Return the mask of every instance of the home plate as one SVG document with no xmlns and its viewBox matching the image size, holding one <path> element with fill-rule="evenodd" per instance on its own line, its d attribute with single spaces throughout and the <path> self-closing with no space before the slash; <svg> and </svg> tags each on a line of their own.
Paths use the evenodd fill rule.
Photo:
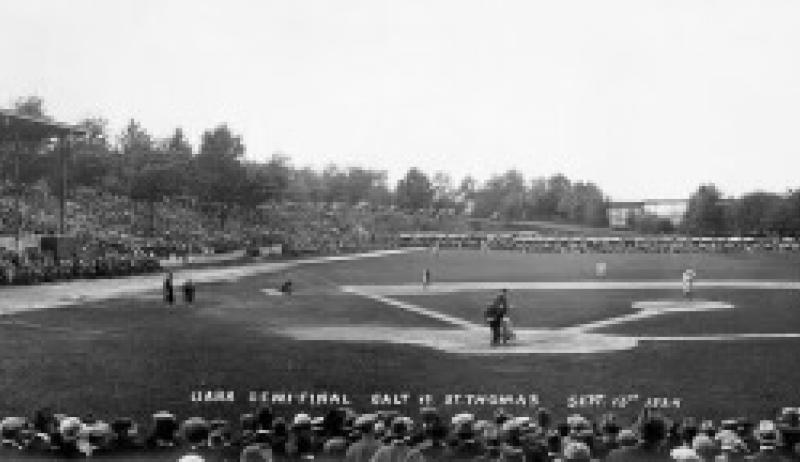
<svg viewBox="0 0 800 462">
<path fill-rule="evenodd" d="M 422 346 L 453 354 L 492 355 L 501 354 L 538 354 L 593 353 L 633 349 L 637 344 L 637 339 L 633 337 L 619 336 L 561 330 L 537 329 L 517 329 L 515 340 L 506 345 L 490 346 L 489 341 L 489 329 L 457 329 L 401 328 L 381 326 L 324 326 L 320 327 L 301 327 L 282 329 L 282 333 L 298 340 L 315 341 L 332 341 L 370 343 L 386 343 Z"/>
</svg>

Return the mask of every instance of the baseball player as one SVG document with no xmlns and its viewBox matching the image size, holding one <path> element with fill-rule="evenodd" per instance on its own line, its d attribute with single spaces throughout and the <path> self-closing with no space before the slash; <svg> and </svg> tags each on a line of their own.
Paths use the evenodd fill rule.
<svg viewBox="0 0 800 462">
<path fill-rule="evenodd" d="M 683 290 L 684 297 L 691 299 L 693 295 L 692 291 L 693 289 L 693 283 L 696 276 L 696 272 L 690 268 L 684 271 L 682 276 Z"/>
<path fill-rule="evenodd" d="M 430 285 L 431 281 L 431 273 L 429 268 L 426 268 L 423 272 L 422 284 L 423 288 L 424 289 L 425 289 Z"/>
</svg>

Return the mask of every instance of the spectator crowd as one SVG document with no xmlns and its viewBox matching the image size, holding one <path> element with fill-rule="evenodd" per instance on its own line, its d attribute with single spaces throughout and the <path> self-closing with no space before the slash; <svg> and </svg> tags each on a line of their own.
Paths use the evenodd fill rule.
<svg viewBox="0 0 800 462">
<path fill-rule="evenodd" d="M 158 202 L 143 202 L 86 187 L 77 187 L 65 205 L 64 223 L 67 235 L 75 241 L 74 250 L 56 256 L 37 242 L 43 237 L 55 235 L 60 221 L 58 200 L 49 190 L 45 182 L 39 182 L 16 196 L 8 184 L 0 184 L 0 284 L 29 284 L 74 278 L 118 276 L 158 270 L 160 260 L 245 250 L 249 256 L 263 255 L 264 249 L 278 247 L 285 256 L 324 255 L 406 246 L 417 246 L 508 250 L 535 253 L 687 253 L 710 252 L 800 252 L 800 240 L 793 238 L 650 236 L 623 235 L 598 237 L 551 235 L 533 231 L 507 232 L 470 231 L 464 217 L 434 210 L 402 211 L 393 207 L 361 203 L 275 202 L 248 209 L 220 204 L 199 204 L 191 197 L 166 197 Z"/>
<path fill-rule="evenodd" d="M 604 461 L 687 461 L 710 462 L 737 461 L 800 461 L 800 408 L 784 408 L 775 419 L 755 422 L 740 418 L 717 422 L 686 417 L 675 421 L 647 408 L 626 426 L 611 412 L 593 420 L 576 413 L 558 422 L 547 409 L 541 408 L 527 415 L 512 415 L 499 408 L 490 419 L 477 419 L 473 414 L 463 413 L 448 417 L 433 407 L 421 408 L 415 420 L 394 411 L 358 414 L 349 408 L 332 409 L 323 415 L 313 417 L 303 412 L 284 418 L 265 406 L 253 413 L 243 414 L 235 425 L 226 420 L 192 417 L 179 421 L 175 415 L 166 411 L 155 412 L 146 428 L 128 417 L 106 421 L 90 416 L 80 418 L 40 410 L 32 417 L 6 417 L 0 420 L 2 443 L 0 458 L 27 455 L 49 460 L 115 455 L 148 456 L 158 460 L 207 461 L 335 460 L 352 462 L 427 461 L 466 460 L 474 461 L 581 462 Z"/>
<path fill-rule="evenodd" d="M 469 248 L 487 250 L 508 250 L 532 253 L 708 253 L 775 252 L 800 252 L 800 239 L 789 237 L 777 238 L 755 237 L 695 237 L 671 235 L 667 236 L 639 236 L 635 235 L 594 237 L 580 236 L 546 235 L 527 232 L 486 232 L 452 233 L 417 232 L 415 233 L 400 233 L 398 237 L 398 245 L 407 247 L 416 246 L 447 248 Z"/>
</svg>

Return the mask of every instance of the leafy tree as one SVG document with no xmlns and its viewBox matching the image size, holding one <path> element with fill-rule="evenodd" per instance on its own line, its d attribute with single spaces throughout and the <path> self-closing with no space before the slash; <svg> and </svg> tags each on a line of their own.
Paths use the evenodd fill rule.
<svg viewBox="0 0 800 462">
<path fill-rule="evenodd" d="M 781 210 L 781 203 L 782 199 L 778 195 L 764 192 L 756 192 L 747 194 L 738 199 L 733 208 L 733 225 L 739 234 L 749 235 L 753 234 L 760 235 L 767 234 L 775 230 L 779 225 Z"/>
<path fill-rule="evenodd" d="M 14 103 L 14 109 L 18 114 L 31 117 L 42 118 L 46 118 L 46 113 L 44 109 L 44 102 L 42 98 L 35 95 L 25 96 L 17 98 Z"/>
<path fill-rule="evenodd" d="M 398 206 L 404 209 L 411 210 L 417 210 L 429 208 L 431 206 L 433 197 L 433 189 L 430 180 L 422 171 L 415 167 L 409 169 L 404 177 L 398 181 L 396 191 L 396 197 Z"/>
<path fill-rule="evenodd" d="M 433 195 L 433 206 L 438 209 L 447 208 L 453 208 L 455 205 L 455 192 L 450 175 L 445 172 L 439 171 L 434 174 L 432 181 Z"/>
<path fill-rule="evenodd" d="M 374 196 L 373 192 L 385 185 L 385 173 L 358 167 L 352 167 L 347 169 L 347 174 L 345 186 L 345 198 L 347 203 L 354 204 L 367 201 Z"/>
<path fill-rule="evenodd" d="M 245 173 L 240 161 L 244 154 L 245 147 L 240 136 L 234 135 L 224 123 L 215 128 L 203 132 L 200 149 L 196 159 L 198 169 L 197 194 L 204 202 L 209 203 L 217 202 L 229 205 L 235 203 L 241 192 L 235 187 L 244 179 Z M 224 224 L 224 218 L 221 219 Z"/>
<path fill-rule="evenodd" d="M 721 194 L 714 184 L 707 184 L 700 186 L 696 192 L 690 198 L 683 224 L 684 229 L 689 233 L 695 235 L 717 235 L 725 232 L 725 211 L 721 203 Z"/>
<path fill-rule="evenodd" d="M 72 183 L 88 187 L 103 188 L 107 179 L 112 173 L 114 158 L 107 138 L 107 120 L 100 118 L 88 118 L 81 121 L 78 125 L 86 131 L 86 136 L 77 138 L 72 145 L 72 156 L 69 176 Z"/>
<path fill-rule="evenodd" d="M 767 219 L 772 227 L 772 232 L 782 236 L 800 236 L 800 191 L 795 191 L 790 193 L 779 202 L 771 211 Z"/>
<path fill-rule="evenodd" d="M 291 171 L 291 177 L 287 185 L 286 195 L 287 199 L 296 202 L 311 202 L 315 203 L 322 202 L 324 197 L 324 189 L 321 176 L 315 171 L 308 167 Z"/>
<path fill-rule="evenodd" d="M 326 203 L 343 202 L 347 201 L 347 172 L 335 165 L 331 164 L 331 165 L 326 166 L 322 173 L 322 180 L 324 191 L 324 199 Z"/>
</svg>

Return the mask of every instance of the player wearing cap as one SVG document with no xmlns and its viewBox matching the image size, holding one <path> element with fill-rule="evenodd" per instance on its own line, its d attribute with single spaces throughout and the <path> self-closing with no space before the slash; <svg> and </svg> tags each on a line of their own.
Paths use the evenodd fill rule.
<svg viewBox="0 0 800 462">
<path fill-rule="evenodd" d="M 431 273 L 429 268 L 427 268 L 423 271 L 422 284 L 423 289 L 425 289 L 430 285 L 431 281 Z"/>
<path fill-rule="evenodd" d="M 696 277 L 696 273 L 693 269 L 689 268 L 684 271 L 682 277 L 683 291 L 684 297 L 691 299 L 693 295 L 693 284 Z"/>
</svg>

